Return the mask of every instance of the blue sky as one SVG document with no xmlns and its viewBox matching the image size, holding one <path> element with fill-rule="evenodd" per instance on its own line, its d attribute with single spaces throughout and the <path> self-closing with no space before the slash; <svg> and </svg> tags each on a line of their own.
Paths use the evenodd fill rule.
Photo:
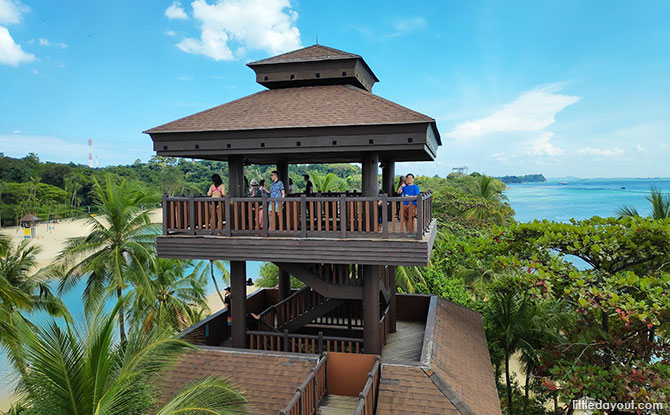
<svg viewBox="0 0 670 415">
<path fill-rule="evenodd" d="M 453 166 L 464 166 L 493 175 L 539 173 L 549 176 L 610 177 L 670 177 L 670 1 L 542 1 L 340 2 L 269 0 L 123 1 L 119 2 L 0 0 L 0 151 L 13 157 L 36 151 L 43 160 L 87 162 L 88 152 L 86 140 L 92 137 L 100 165 L 132 163 L 136 158 L 145 161 L 152 155 L 151 142 L 142 130 L 263 89 L 244 63 L 314 43 L 317 35 L 320 43 L 362 55 L 381 80 L 372 92 L 436 118 L 444 142 L 435 163 L 407 164 L 400 168 L 426 174 L 447 174 Z"/>
</svg>

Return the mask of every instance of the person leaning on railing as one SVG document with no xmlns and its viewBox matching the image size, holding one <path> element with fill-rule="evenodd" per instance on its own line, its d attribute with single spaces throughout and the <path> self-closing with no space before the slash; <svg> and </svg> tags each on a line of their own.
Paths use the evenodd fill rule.
<svg viewBox="0 0 670 415">
<path fill-rule="evenodd" d="M 404 219 L 402 222 L 405 227 L 407 232 L 411 233 L 415 232 L 416 227 L 417 205 L 416 199 L 411 202 L 407 201 L 403 201 L 403 213 Z M 404 197 L 416 197 L 420 195 L 420 190 L 418 186 L 414 184 L 414 175 L 410 173 L 405 176 L 405 182 L 399 186 L 399 192 Z"/>
<path fill-rule="evenodd" d="M 221 177 L 217 174 L 212 174 L 212 183 L 208 190 L 207 195 L 213 198 L 220 198 L 225 196 L 225 186 L 222 181 Z M 213 229 L 216 227 L 216 203 L 212 202 L 209 207 L 210 211 L 210 228 Z M 222 218 L 219 219 L 222 220 Z"/>
</svg>

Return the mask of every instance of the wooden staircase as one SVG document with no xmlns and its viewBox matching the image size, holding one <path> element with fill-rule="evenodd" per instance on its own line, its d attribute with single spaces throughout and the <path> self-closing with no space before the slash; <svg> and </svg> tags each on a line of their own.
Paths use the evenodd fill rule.
<svg viewBox="0 0 670 415">
<path fill-rule="evenodd" d="M 327 394 L 322 400 L 317 409 L 316 415 L 351 415 L 355 413 L 359 401 L 359 397 L 345 396 L 339 395 Z"/>
</svg>

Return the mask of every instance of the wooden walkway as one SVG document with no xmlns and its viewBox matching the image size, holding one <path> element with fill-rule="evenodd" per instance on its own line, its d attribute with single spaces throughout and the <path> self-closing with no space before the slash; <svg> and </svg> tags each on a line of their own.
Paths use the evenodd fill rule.
<svg viewBox="0 0 670 415">
<path fill-rule="evenodd" d="M 393 362 L 397 363 L 406 362 L 417 362 L 420 360 L 423 344 L 423 340 L 425 328 L 425 323 L 415 322 L 397 321 L 396 326 L 396 332 L 389 334 L 387 342 L 382 351 L 382 360 L 385 362 Z"/>
<path fill-rule="evenodd" d="M 355 397 L 336 395 L 329 394 L 325 396 L 321 402 L 317 410 L 317 415 L 350 415 L 354 413 L 359 401 L 359 397 Z"/>
</svg>

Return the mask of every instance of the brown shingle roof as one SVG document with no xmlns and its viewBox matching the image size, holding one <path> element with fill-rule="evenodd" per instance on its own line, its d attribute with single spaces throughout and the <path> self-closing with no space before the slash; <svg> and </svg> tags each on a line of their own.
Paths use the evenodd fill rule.
<svg viewBox="0 0 670 415">
<path fill-rule="evenodd" d="M 249 401 L 252 413 L 275 415 L 286 406 L 298 387 L 307 377 L 311 368 L 315 366 L 318 358 L 304 355 L 300 357 L 277 354 L 268 354 L 250 351 L 242 351 L 202 349 L 197 351 L 187 353 L 162 376 L 158 382 L 157 387 L 161 394 L 161 401 L 170 399 L 174 395 L 190 381 L 210 375 L 217 375 L 230 378 L 232 383 L 242 390 Z"/>
<path fill-rule="evenodd" d="M 477 415 L 496 415 L 501 414 L 500 404 L 482 321 L 481 314 L 444 300 L 440 299 L 437 304 L 436 321 L 433 339 L 433 347 L 430 365 L 432 369 L 450 389 L 450 393 L 455 393 L 472 412 Z M 469 411 L 460 408 L 463 414 Z M 452 399 L 457 408 L 459 404 Z M 441 387 L 438 380 L 435 385 Z"/>
<path fill-rule="evenodd" d="M 422 414 L 447 415 L 460 415 L 459 411 L 433 383 L 426 374 L 421 367 L 384 364 L 380 381 L 377 410 L 377 415 L 388 415 L 413 413 Z"/>
<path fill-rule="evenodd" d="M 432 118 L 375 95 L 364 90 L 350 85 L 324 85 L 266 90 L 245 97 L 145 131 L 147 133 L 194 132 L 205 131 L 226 131 L 285 128 L 396 124 L 435 122 Z"/>
<path fill-rule="evenodd" d="M 362 56 L 321 45 L 314 45 L 308 47 L 289 52 L 265 59 L 248 63 L 249 66 L 268 64 L 272 64 L 298 62 L 322 60 L 343 59 L 361 58 Z"/>
<path fill-rule="evenodd" d="M 414 413 L 457 415 L 501 415 L 501 411 L 482 321 L 481 314 L 439 298 L 436 308 L 435 324 L 432 341 L 432 354 L 429 360 L 423 363 L 423 367 L 407 365 L 383 364 L 379 392 L 378 411 L 379 415 Z"/>
</svg>

